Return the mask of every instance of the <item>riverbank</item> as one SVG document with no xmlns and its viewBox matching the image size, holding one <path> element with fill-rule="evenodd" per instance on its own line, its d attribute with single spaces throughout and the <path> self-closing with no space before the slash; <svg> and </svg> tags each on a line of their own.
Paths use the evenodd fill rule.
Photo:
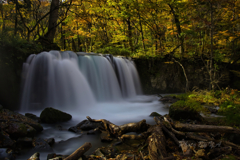
<svg viewBox="0 0 240 160">
<path fill-rule="evenodd" d="M 59 157 L 65 158 L 75 151 L 67 152 L 73 144 L 75 146 L 75 150 L 83 145 L 85 142 L 88 142 L 87 148 L 89 149 L 85 154 L 77 157 L 82 157 L 82 159 L 155 159 L 151 156 L 155 155 L 153 145 L 155 145 L 155 150 L 161 147 L 165 148 L 166 152 L 163 159 L 185 159 L 194 157 L 195 158 L 210 159 L 215 158 L 222 159 L 221 155 L 224 154 L 225 158 L 230 157 L 237 159 L 240 156 L 238 150 L 239 145 L 237 140 L 240 135 L 232 132 L 238 132 L 238 123 L 228 123 L 233 121 L 233 115 L 220 117 L 214 117 L 208 116 L 212 113 L 216 115 L 216 112 L 220 112 L 224 108 L 226 101 L 229 101 L 231 97 L 236 99 L 231 106 L 225 107 L 228 109 L 232 108 L 238 109 L 238 91 L 229 89 L 221 91 L 210 92 L 204 91 L 196 91 L 189 93 L 177 95 L 169 95 L 160 97 L 157 99 L 161 100 L 162 107 L 166 107 L 173 103 L 170 108 L 174 107 L 184 105 L 186 109 L 189 107 L 205 116 L 199 119 L 192 119 L 188 117 L 177 119 L 170 114 L 165 116 L 156 114 L 158 111 L 152 114 L 155 118 L 150 116 L 148 121 L 152 119 L 153 123 L 150 124 L 143 120 L 137 121 L 129 121 L 134 123 L 124 123 L 118 124 L 115 120 L 112 124 L 110 117 L 103 117 L 104 119 L 99 118 L 100 123 L 94 120 L 95 116 L 92 116 L 86 120 L 92 123 L 99 123 L 100 126 L 84 131 L 80 130 L 78 136 L 71 138 L 66 141 L 62 140 L 55 136 L 54 150 L 50 147 L 47 154 L 46 150 L 40 153 L 41 159 Z M 42 137 L 42 141 L 37 141 L 37 145 L 41 144 L 48 145 L 44 141 L 44 139 L 51 143 L 50 137 L 45 135 L 53 133 L 48 128 L 52 128 L 50 124 L 43 126 L 45 133 Z M 206 131 L 206 127 L 201 130 L 195 131 L 184 128 L 175 127 L 178 121 L 180 125 L 194 126 L 198 128 L 210 126 L 210 128 L 216 128 L 216 130 Z M 58 130 L 55 135 L 70 133 L 69 131 L 65 130 L 67 125 L 60 125 L 56 124 L 52 126 L 59 129 Z M 14 150 L 6 149 L 8 153 L 7 156 L 16 154 Z M 68 140 L 68 148 L 63 148 L 56 152 L 56 147 L 66 146 Z M 159 146 L 158 141 L 163 141 L 164 146 Z M 153 135 L 162 135 L 163 139 L 156 137 Z M 153 144 L 150 142 L 155 142 L 153 138 L 157 138 L 156 142 L 158 143 Z M 38 151 L 33 149 L 31 152 L 32 154 Z M 95 142 L 102 142 L 101 146 Z M 85 141 L 80 143 L 79 138 Z M 223 125 L 229 125 L 226 127 L 221 128 Z M 184 145 L 188 150 L 183 149 Z M 205 147 L 199 147 L 204 144 Z M 133 110 L 137 111 L 134 106 Z M 231 121 L 227 121 L 230 117 Z M 170 121 L 170 125 L 166 124 Z M 159 150 L 156 154 L 160 154 Z M 17 159 L 21 159 L 18 155 Z M 224 130 L 219 131 L 219 128 Z M 188 132 L 194 132 L 194 134 L 190 133 Z M 33 154 L 38 156 L 40 154 Z M 8 159 L 14 159 L 13 157 Z M 147 103 L 145 103 L 146 108 Z"/>
</svg>

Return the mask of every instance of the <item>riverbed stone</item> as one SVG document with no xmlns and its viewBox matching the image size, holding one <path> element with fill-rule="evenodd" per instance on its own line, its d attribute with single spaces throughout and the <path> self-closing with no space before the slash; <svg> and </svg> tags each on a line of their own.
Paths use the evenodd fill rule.
<svg viewBox="0 0 240 160">
<path fill-rule="evenodd" d="M 40 116 L 41 122 L 46 123 L 51 123 L 64 122 L 69 120 L 73 117 L 69 114 L 56 109 L 49 107 L 51 108 L 46 108 L 41 112 Z"/>
</svg>

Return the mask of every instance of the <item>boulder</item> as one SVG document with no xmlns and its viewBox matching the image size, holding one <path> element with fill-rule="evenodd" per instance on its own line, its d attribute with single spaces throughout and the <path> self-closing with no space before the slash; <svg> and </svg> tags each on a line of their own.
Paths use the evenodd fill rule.
<svg viewBox="0 0 240 160">
<path fill-rule="evenodd" d="M 191 108 L 187 107 L 183 107 L 175 106 L 171 105 L 169 109 L 169 115 L 172 119 L 177 120 L 190 120 L 188 119 L 192 120 L 203 121 L 203 117 L 195 110 Z"/>
<path fill-rule="evenodd" d="M 40 116 L 41 122 L 46 123 L 54 123 L 67 121 L 71 119 L 73 117 L 69 114 L 53 108 L 46 108 L 41 112 Z"/>
<path fill-rule="evenodd" d="M 9 136 L 15 139 L 19 138 L 20 137 L 33 137 L 37 132 L 34 128 L 27 124 L 26 124 L 19 122 L 12 122 L 14 123 L 10 123 L 6 129 L 5 127 L 5 131 L 11 135 Z"/>
<path fill-rule="evenodd" d="M 40 138 L 37 138 L 33 140 L 32 145 L 35 147 L 33 148 L 37 150 L 52 151 L 52 149 L 50 145 L 49 146 L 48 141 L 47 143 L 44 139 Z"/>
<path fill-rule="evenodd" d="M 155 117 L 162 116 L 160 114 L 156 112 L 152 112 L 149 116 L 151 117 Z"/>
<path fill-rule="evenodd" d="M 38 123 L 40 123 L 40 117 L 38 117 L 35 115 L 31 113 L 25 113 L 25 116 L 33 120 Z"/>
<path fill-rule="evenodd" d="M 6 109 L 2 109 L 1 111 L 0 109 L 0 117 L 1 121 L 0 125 L 0 129 L 5 132 L 9 134 L 9 137 L 16 140 L 21 137 L 32 137 L 37 133 L 43 130 L 43 127 L 38 123 L 33 120 L 22 115 L 18 113 L 16 113 Z"/>
</svg>

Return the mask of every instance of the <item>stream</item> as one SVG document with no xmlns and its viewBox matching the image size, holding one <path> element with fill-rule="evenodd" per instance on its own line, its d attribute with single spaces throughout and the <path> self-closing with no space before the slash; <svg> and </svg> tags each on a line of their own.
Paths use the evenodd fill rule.
<svg viewBox="0 0 240 160">
<path fill-rule="evenodd" d="M 167 104 L 163 104 L 156 95 L 140 95 L 133 98 L 122 101 L 116 102 L 106 102 L 98 103 L 93 106 L 89 106 L 81 107 L 80 109 L 72 110 L 66 109 L 62 111 L 72 114 L 72 118 L 70 121 L 62 123 L 54 124 L 42 124 L 44 130 L 36 137 L 40 137 L 44 139 L 54 138 L 56 143 L 52 146 L 52 150 L 40 150 L 32 149 L 24 151 L 21 155 L 17 157 L 17 160 L 25 160 L 29 158 L 33 154 L 36 152 L 40 152 L 40 159 L 46 159 L 48 154 L 53 153 L 64 155 L 69 155 L 86 142 L 90 142 L 92 144 L 92 148 L 86 153 L 89 154 L 96 150 L 98 147 L 105 146 L 109 145 L 111 143 L 101 142 L 100 134 L 88 135 L 84 132 L 80 134 L 75 133 L 68 131 L 68 128 L 77 124 L 86 118 L 87 115 L 94 119 L 105 119 L 117 125 L 120 125 L 133 122 L 138 122 L 142 120 L 142 119 L 146 119 L 148 124 L 155 124 L 153 117 L 148 116 L 153 112 L 157 112 L 163 115 L 168 113 L 168 109 Z M 40 111 L 28 111 L 40 117 Z"/>
</svg>

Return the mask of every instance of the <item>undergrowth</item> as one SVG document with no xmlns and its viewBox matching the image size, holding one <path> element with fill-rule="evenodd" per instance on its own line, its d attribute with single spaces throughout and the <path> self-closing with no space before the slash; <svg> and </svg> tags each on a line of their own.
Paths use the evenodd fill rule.
<svg viewBox="0 0 240 160">
<path fill-rule="evenodd" d="M 239 125 L 240 119 L 240 91 L 233 89 L 225 88 L 227 89 L 221 90 L 211 91 L 203 90 L 193 91 L 191 92 L 178 95 L 174 95 L 180 100 L 175 103 L 172 105 L 183 107 L 188 107 L 195 110 L 199 112 L 206 112 L 206 108 L 202 106 L 204 105 L 213 106 L 219 107 L 218 114 L 221 115 L 225 116 L 224 121 L 225 125 L 235 126 L 236 127 L 240 127 L 240 123 Z"/>
</svg>

